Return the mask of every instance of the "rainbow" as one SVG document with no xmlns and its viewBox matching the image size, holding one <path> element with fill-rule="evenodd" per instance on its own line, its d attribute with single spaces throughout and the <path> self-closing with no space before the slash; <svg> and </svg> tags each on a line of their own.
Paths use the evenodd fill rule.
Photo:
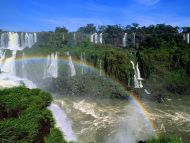
<svg viewBox="0 0 190 143">
<path fill-rule="evenodd" d="M 153 132 L 154 136 L 157 136 L 157 127 L 155 123 L 151 119 L 148 109 L 147 110 L 143 103 L 138 97 L 135 93 L 127 91 L 129 93 L 130 97 L 130 99 L 135 107 L 137 107 L 137 108 L 142 114 L 145 118 L 149 125 L 149 126 Z M 24 59 L 21 54 L 20 56 L 17 56 L 16 61 L 18 62 L 22 62 L 20 61 L 25 60 L 29 61 L 32 60 L 32 61 L 34 60 L 36 61 L 41 60 L 45 60 L 47 59 L 47 55 L 26 55 L 25 54 Z M 95 67 L 91 64 L 87 62 L 83 63 L 85 64 L 84 66 L 89 68 L 93 70 L 93 71 L 97 71 L 98 73 L 99 69 L 96 67 Z M 69 62 L 68 61 L 68 57 L 66 56 L 59 56 L 59 61 Z M 126 85 L 123 84 L 119 81 L 113 78 L 110 78 L 115 81 L 120 85 L 127 90 L 127 89 Z M 79 59 L 75 58 L 73 58 L 73 62 L 78 65 L 81 65 L 81 61 Z M 103 72 L 102 70 L 103 74 L 106 74 Z"/>
</svg>

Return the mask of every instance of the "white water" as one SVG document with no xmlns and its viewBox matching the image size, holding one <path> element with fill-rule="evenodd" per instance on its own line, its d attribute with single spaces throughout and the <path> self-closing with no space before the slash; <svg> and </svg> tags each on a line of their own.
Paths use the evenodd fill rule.
<svg viewBox="0 0 190 143">
<path fill-rule="evenodd" d="M 8 58 L 5 57 L 5 52 L 1 53 L 0 51 L 1 67 L 1 72 L 3 73 L 0 73 L 0 87 L 12 87 L 17 86 L 24 85 L 29 88 L 36 88 L 36 86 L 32 81 L 28 80 L 25 78 L 21 78 L 16 76 L 16 65 L 15 61 L 16 57 L 16 51 L 12 51 L 12 56 Z"/>
<path fill-rule="evenodd" d="M 67 115 L 59 106 L 55 104 L 51 104 L 49 108 L 52 112 L 55 120 L 56 120 L 56 125 L 64 134 L 64 138 L 68 141 L 77 141 L 77 138 L 72 129 L 72 124 L 70 120 L 67 116 Z"/>
<path fill-rule="evenodd" d="M 48 55 L 45 69 L 44 74 L 44 78 L 53 77 L 53 78 L 57 78 L 58 76 L 58 58 L 57 51 L 55 54 L 53 53 L 49 55 Z"/>
<path fill-rule="evenodd" d="M 12 56 L 8 58 L 5 58 L 3 63 L 2 61 L 1 72 L 9 73 L 10 75 L 14 75 L 15 77 L 16 73 L 15 64 L 16 55 L 16 51 L 12 51 Z"/>
<path fill-rule="evenodd" d="M 90 40 L 93 44 L 94 42 L 94 34 L 90 35 Z"/>
<path fill-rule="evenodd" d="M 3 49 L 17 50 L 21 50 L 27 47 L 31 48 L 37 41 L 37 37 L 36 33 L 32 33 L 24 32 L 26 33 L 21 32 L 23 33 L 13 32 L 5 32 L 1 34 L 0 43 L 0 48 Z"/>
<path fill-rule="evenodd" d="M 94 41 L 95 39 L 94 43 L 97 44 L 98 42 L 98 34 L 96 32 L 94 36 L 95 37 Z"/>
<path fill-rule="evenodd" d="M 91 35 L 90 36 L 90 41 L 93 43 L 98 44 L 96 43 L 101 43 L 102 45 L 103 41 L 102 33 L 98 34 L 99 33 L 95 33 Z"/>
<path fill-rule="evenodd" d="M 102 44 L 103 42 L 103 37 L 102 33 L 100 33 L 99 38 L 99 43 Z"/>
<path fill-rule="evenodd" d="M 5 58 L 5 54 L 6 52 L 2 50 L 0 50 L 0 71 L 1 73 L 1 68 L 4 60 Z"/>
<path fill-rule="evenodd" d="M 69 54 L 69 62 L 70 74 L 71 78 L 72 77 L 76 75 L 76 71 L 74 65 L 72 61 L 72 58 Z"/>
<path fill-rule="evenodd" d="M 130 61 L 132 65 L 134 72 L 134 87 L 137 88 L 143 88 L 142 80 L 143 80 L 141 77 L 139 67 L 138 66 L 138 62 L 135 68 L 135 65 L 133 61 Z"/>
<path fill-rule="evenodd" d="M 149 95 L 152 94 L 146 89 L 144 89 L 145 93 Z"/>
<path fill-rule="evenodd" d="M 189 33 L 187 33 L 187 42 L 189 45 L 190 40 Z"/>
<path fill-rule="evenodd" d="M 123 46 L 124 47 L 128 46 L 127 45 L 127 33 L 125 33 L 123 39 L 122 38 Z"/>
</svg>

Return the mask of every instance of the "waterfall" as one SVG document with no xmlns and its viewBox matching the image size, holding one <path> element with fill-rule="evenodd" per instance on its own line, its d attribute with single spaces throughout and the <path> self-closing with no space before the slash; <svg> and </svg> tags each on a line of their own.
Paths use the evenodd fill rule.
<svg viewBox="0 0 190 143">
<path fill-rule="evenodd" d="M 8 44 L 8 48 L 11 50 L 18 50 L 19 48 L 19 37 L 18 33 L 8 32 L 8 37 L 9 39 Z"/>
<path fill-rule="evenodd" d="M 72 77 L 76 75 L 76 71 L 74 65 L 72 61 L 72 58 L 70 54 L 69 56 L 69 60 L 70 74 L 71 78 Z"/>
<path fill-rule="evenodd" d="M 6 60 L 2 63 L 1 70 L 2 72 L 9 73 L 11 75 L 17 76 L 16 75 L 15 61 L 16 57 L 16 51 L 12 51 L 12 56 L 9 58 L 4 59 Z"/>
<path fill-rule="evenodd" d="M 143 79 L 141 78 L 140 71 L 138 66 L 138 62 L 135 68 L 135 65 L 133 61 L 130 61 L 132 65 L 134 72 L 134 87 L 137 88 L 142 88 L 143 87 L 142 82 Z"/>
<path fill-rule="evenodd" d="M 1 70 L 3 62 L 5 58 L 5 51 L 1 50 L 0 50 L 0 72 L 1 74 Z"/>
<path fill-rule="evenodd" d="M 102 45 L 103 41 L 103 36 L 102 38 L 103 34 L 101 33 L 98 35 L 97 33 L 93 33 L 95 34 L 90 35 L 90 41 L 93 43 L 98 44 L 96 43 L 101 43 Z"/>
<path fill-rule="evenodd" d="M 94 43 L 97 44 L 98 42 L 98 34 L 96 32 L 94 35 L 95 40 L 94 38 Z"/>
<path fill-rule="evenodd" d="M 57 78 L 58 76 L 58 58 L 57 51 L 55 54 L 53 53 L 49 55 L 48 54 L 46 65 L 44 74 L 44 78 L 50 77 Z"/>
<path fill-rule="evenodd" d="M 186 36 L 187 38 L 187 43 L 189 44 L 190 43 L 190 39 L 189 34 L 188 32 Z"/>
<path fill-rule="evenodd" d="M 72 129 L 72 123 L 69 118 L 68 118 L 66 113 L 57 105 L 55 104 L 51 104 L 49 108 L 51 110 L 56 121 L 56 125 L 64 134 L 64 138 L 68 141 L 77 141 L 77 138 Z"/>
<path fill-rule="evenodd" d="M 137 62 L 136 68 L 137 72 L 137 79 L 139 84 L 139 88 L 143 88 L 142 81 L 143 79 L 141 77 L 139 67 Z"/>
<path fill-rule="evenodd" d="M 1 37 L 0 40 L 0 48 L 3 49 L 17 50 L 21 50 L 27 47 L 30 48 L 37 42 L 37 37 L 36 33 L 20 32 L 22 33 L 16 32 L 3 32 L 0 37 Z"/>
<path fill-rule="evenodd" d="M 90 35 L 90 40 L 93 44 L 94 42 L 94 34 Z"/>
<path fill-rule="evenodd" d="M 103 41 L 103 37 L 102 33 L 100 33 L 99 38 L 99 43 L 101 43 L 102 45 Z"/>
<path fill-rule="evenodd" d="M 123 46 L 124 47 L 128 46 L 127 45 L 127 33 L 125 33 L 123 39 L 122 38 Z"/>
</svg>

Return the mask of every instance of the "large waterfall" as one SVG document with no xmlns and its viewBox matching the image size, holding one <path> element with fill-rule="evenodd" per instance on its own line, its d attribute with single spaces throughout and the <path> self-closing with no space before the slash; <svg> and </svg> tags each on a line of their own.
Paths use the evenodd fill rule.
<svg viewBox="0 0 190 143">
<path fill-rule="evenodd" d="M 26 87 L 31 88 L 36 88 L 36 85 L 31 81 L 27 79 L 18 77 L 16 75 L 16 51 L 12 51 L 12 56 L 8 58 L 6 58 L 5 52 L 1 50 L 0 51 L 0 72 L 1 70 L 0 75 L 0 87 L 10 87 L 22 85 L 24 84 Z"/>
<path fill-rule="evenodd" d="M 134 87 L 137 88 L 143 88 L 142 81 L 144 79 L 141 78 L 140 71 L 138 66 L 138 62 L 135 68 L 135 65 L 133 61 L 130 61 L 132 65 L 134 72 Z"/>
<path fill-rule="evenodd" d="M 53 53 L 49 55 L 48 55 L 47 59 L 46 66 L 44 73 L 44 78 L 50 77 L 57 78 L 58 76 L 58 58 L 57 51 L 55 54 Z"/>
<path fill-rule="evenodd" d="M 3 49 L 17 50 L 21 50 L 27 47 L 30 48 L 37 42 L 37 37 L 36 33 L 20 32 L 4 32 L 0 34 L 0 48 Z"/>
<path fill-rule="evenodd" d="M 1 50 L 0 51 L 0 71 L 1 73 L 1 68 L 3 64 L 3 62 L 5 58 L 5 51 Z"/>
<path fill-rule="evenodd" d="M 90 41 L 93 43 L 97 44 L 98 43 L 102 44 L 103 42 L 103 34 L 102 33 L 98 34 L 99 33 L 95 33 L 91 35 L 90 36 Z"/>
<path fill-rule="evenodd" d="M 6 58 L 5 57 L 4 62 L 1 63 L 2 67 L 1 65 L 1 72 L 8 73 L 11 75 L 15 76 L 16 74 L 15 63 L 16 55 L 16 51 L 12 51 L 12 56 L 8 58 Z"/>
</svg>

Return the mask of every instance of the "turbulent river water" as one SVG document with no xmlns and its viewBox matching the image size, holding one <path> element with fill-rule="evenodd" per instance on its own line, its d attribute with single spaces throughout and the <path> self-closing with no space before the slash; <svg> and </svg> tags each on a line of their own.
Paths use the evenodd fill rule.
<svg viewBox="0 0 190 143">
<path fill-rule="evenodd" d="M 139 111 L 130 101 L 113 100 L 103 99 L 93 99 L 89 98 L 85 99 L 80 97 L 76 97 L 60 96 L 55 96 L 54 103 L 58 105 L 67 115 L 72 124 L 72 128 L 79 143 L 99 142 L 120 143 L 132 143 L 138 140 L 143 140 L 152 135 L 152 133 L 148 126 L 149 126 L 143 115 Z M 151 120 L 156 124 L 157 128 L 154 132 L 161 133 L 176 134 L 182 136 L 182 138 L 185 143 L 189 143 L 190 139 L 190 111 L 188 99 L 176 99 L 170 100 L 166 103 L 159 104 L 159 103 L 148 102 L 144 102 L 144 104 L 148 110 Z"/>
</svg>

